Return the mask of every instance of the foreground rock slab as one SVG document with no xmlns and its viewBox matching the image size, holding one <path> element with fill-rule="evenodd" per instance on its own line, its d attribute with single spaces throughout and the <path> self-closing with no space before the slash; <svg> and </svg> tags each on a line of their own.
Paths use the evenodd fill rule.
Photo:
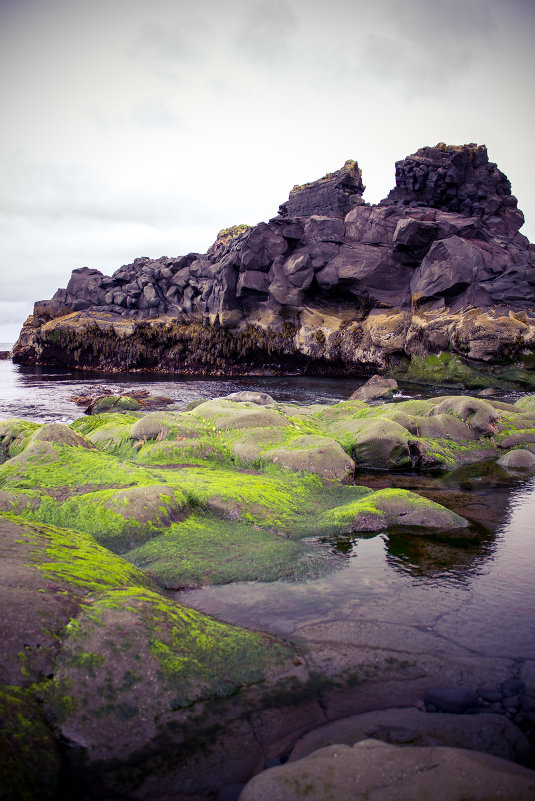
<svg viewBox="0 0 535 801">
<path fill-rule="evenodd" d="M 479 751 L 516 762 L 525 763 L 529 754 L 529 743 L 518 727 L 502 715 L 487 713 L 479 715 L 439 714 L 427 713 L 412 707 L 379 710 L 334 721 L 309 733 L 299 740 L 288 759 L 291 763 L 327 746 L 338 744 L 353 745 L 359 741 L 371 738 L 398 745 L 423 746 L 445 746 Z"/>
<path fill-rule="evenodd" d="M 496 757 L 481 753 L 454 748 L 399 746 L 387 744 L 377 740 L 364 740 L 353 746 L 335 745 L 321 749 L 298 761 L 272 768 L 252 779 L 240 795 L 240 801 L 298 801 L 370 801 L 408 801 L 440 797 L 441 801 L 501 801 L 508 798 L 517 801 L 532 801 L 535 793 L 535 772 Z"/>
</svg>

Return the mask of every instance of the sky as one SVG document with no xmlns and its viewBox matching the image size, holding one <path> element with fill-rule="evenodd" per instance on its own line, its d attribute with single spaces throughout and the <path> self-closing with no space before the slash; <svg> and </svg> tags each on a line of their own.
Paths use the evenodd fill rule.
<svg viewBox="0 0 535 801">
<path fill-rule="evenodd" d="M 424 145 L 486 143 L 490 157 L 509 178 L 527 221 L 522 231 L 535 242 L 535 160 L 531 152 L 535 122 L 533 87 L 535 76 L 535 0 L 197 0 L 0 0 L 0 342 L 13 342 L 35 302 L 67 284 L 72 269 L 87 265 L 108 274 L 139 256 L 179 256 L 194 251 L 205 252 L 223 227 L 243 223 L 253 224 L 274 217 L 293 185 L 313 180 L 355 158 L 362 169 L 366 201 L 377 202 L 393 187 L 395 163 Z"/>
</svg>

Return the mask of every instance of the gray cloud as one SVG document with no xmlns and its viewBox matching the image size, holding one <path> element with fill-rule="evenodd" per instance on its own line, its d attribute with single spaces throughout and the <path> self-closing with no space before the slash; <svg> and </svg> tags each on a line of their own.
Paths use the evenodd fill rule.
<svg viewBox="0 0 535 801">
<path fill-rule="evenodd" d="M 0 0 L 0 52 L 2 121 L 0 143 L 4 157 L 0 170 L 0 271 L 3 299 L 27 304 L 65 284 L 72 268 L 86 265 L 109 272 L 139 256 L 181 255 L 191 250 L 206 250 L 221 227 L 241 222 L 254 223 L 273 215 L 293 184 L 311 180 L 356 157 L 363 171 L 367 200 L 378 201 L 394 183 L 394 162 L 427 143 L 476 141 L 488 145 L 490 157 L 508 174 L 526 216 L 528 234 L 535 235 L 535 178 L 531 147 L 535 116 L 530 93 L 534 64 L 535 3 L 531 0 L 343 0 L 199 0 L 194 4 L 187 0 L 94 0 L 90 4 L 65 0 Z"/>
<path fill-rule="evenodd" d="M 156 98 L 149 98 L 138 104 L 132 113 L 132 118 L 134 123 L 144 128 L 176 128 L 180 121 L 178 116 L 169 106 L 164 100 Z"/>
<path fill-rule="evenodd" d="M 243 10 L 243 17 L 235 40 L 238 50 L 250 60 L 266 63 L 272 68 L 276 68 L 278 59 L 286 59 L 290 52 L 290 41 L 297 26 L 297 19 L 292 9 L 291 3 L 286 0 L 257 0 L 253 3 L 245 6 Z"/>
</svg>

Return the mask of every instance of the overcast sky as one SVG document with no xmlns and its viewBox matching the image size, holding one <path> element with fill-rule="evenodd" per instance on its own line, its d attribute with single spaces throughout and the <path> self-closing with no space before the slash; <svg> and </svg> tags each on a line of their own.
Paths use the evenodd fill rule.
<svg viewBox="0 0 535 801">
<path fill-rule="evenodd" d="M 294 184 L 314 180 L 353 157 L 361 166 L 368 202 L 378 202 L 394 184 L 394 163 L 424 145 L 474 142 L 488 146 L 489 155 L 507 175 L 527 220 L 523 232 L 535 241 L 535 172 L 533 155 L 535 54 L 535 0 L 213 0 L 0 0 L 1 149 L 0 176 L 0 341 L 13 341 L 35 300 L 49 297 L 68 281 L 72 268 L 88 265 L 108 274 L 139 256 L 176 256 L 207 249 L 220 229 L 239 222 L 253 224 L 274 216 Z"/>
</svg>

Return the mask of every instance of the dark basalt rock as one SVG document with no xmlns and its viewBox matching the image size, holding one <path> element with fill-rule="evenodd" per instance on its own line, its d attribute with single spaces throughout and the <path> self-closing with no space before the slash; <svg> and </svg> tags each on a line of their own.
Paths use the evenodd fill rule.
<svg viewBox="0 0 535 801">
<path fill-rule="evenodd" d="M 435 147 L 424 147 L 405 159 L 396 163 L 396 186 L 381 205 L 419 205 L 457 213 L 464 217 L 485 217 L 487 226 L 496 234 L 514 236 L 525 220 L 522 213 L 518 208 L 516 198 L 512 196 L 510 183 L 506 176 L 498 169 L 496 164 L 489 161 L 486 147 L 473 144 L 456 147 L 440 143 Z"/>
<path fill-rule="evenodd" d="M 355 204 L 363 203 L 361 196 L 365 188 L 362 182 L 361 171 L 355 161 L 348 160 L 341 169 L 333 173 L 329 173 L 319 180 L 303 185 L 297 185 L 291 190 L 289 200 L 279 207 L 279 214 L 284 217 L 307 217 L 318 214 L 333 217 L 344 217 Z"/>
<path fill-rule="evenodd" d="M 441 144 L 424 148 L 396 164 L 396 186 L 378 206 L 364 203 L 361 171 L 353 160 L 317 181 L 293 189 L 276 217 L 253 227 L 242 225 L 223 230 L 205 254 L 192 253 L 180 258 L 139 258 L 108 276 L 87 267 L 74 270 L 66 288 L 58 290 L 50 301 L 38 301 L 14 349 L 13 360 L 24 363 L 67 364 L 104 369 L 153 369 L 197 373 L 226 373 L 255 366 L 323 372 L 373 372 L 394 366 L 401 360 L 449 351 L 492 362 L 496 336 L 495 356 L 501 362 L 531 355 L 535 341 L 535 247 L 517 231 L 524 220 L 507 178 L 488 158 L 486 148 L 472 144 L 455 147 Z M 492 330 L 477 337 L 490 343 L 487 351 L 465 344 L 465 315 L 480 310 L 479 328 Z M 497 323 L 510 313 L 525 315 L 511 322 Z"/>
</svg>

